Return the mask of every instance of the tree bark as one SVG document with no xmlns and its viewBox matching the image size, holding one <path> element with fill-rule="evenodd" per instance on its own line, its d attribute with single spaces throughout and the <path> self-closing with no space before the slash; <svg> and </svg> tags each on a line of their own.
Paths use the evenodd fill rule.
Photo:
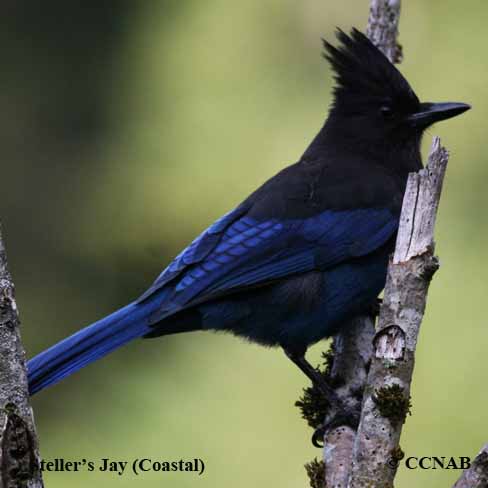
<svg viewBox="0 0 488 488">
<path fill-rule="evenodd" d="M 372 352 L 374 332 L 374 322 L 371 316 L 361 316 L 353 320 L 339 333 L 333 339 L 334 357 L 331 377 L 336 379 L 339 375 L 344 384 L 335 391 L 343 403 L 351 407 L 359 409 L 361 405 L 361 400 L 367 376 Z M 356 431 L 347 425 L 342 425 L 325 432 L 324 439 L 324 448 L 325 478 L 327 487 L 345 488 L 349 479 L 353 448 Z"/>
<path fill-rule="evenodd" d="M 488 488 L 488 444 L 486 444 L 471 464 L 470 468 L 466 469 L 452 488 Z"/>
<path fill-rule="evenodd" d="M 29 398 L 24 349 L 21 343 L 19 332 L 19 319 L 17 307 L 14 296 L 14 286 L 7 265 L 7 258 L 0 227 L 0 488 L 42 488 L 43 484 L 40 470 L 37 435 L 34 423 L 32 410 L 29 404 Z"/>
<path fill-rule="evenodd" d="M 434 255 L 434 228 L 443 180 L 448 160 L 448 153 L 440 144 L 439 138 L 435 138 L 426 168 L 409 176 L 404 198 L 395 252 L 388 269 L 386 286 L 374 343 L 374 351 L 363 400 L 361 419 L 354 445 L 351 477 L 348 488 L 364 488 L 374 486 L 378 488 L 392 488 L 398 462 L 402 457 L 399 441 L 402 428 L 410 407 L 410 388 L 414 365 L 414 358 L 418 335 L 425 308 L 430 281 L 438 266 L 438 262 Z"/>
<path fill-rule="evenodd" d="M 368 20 L 367 35 L 372 42 L 385 54 L 392 63 L 400 63 L 402 60 L 402 47 L 397 43 L 399 21 L 401 5 L 401 0 L 371 0 L 370 5 L 370 11 Z"/>
</svg>

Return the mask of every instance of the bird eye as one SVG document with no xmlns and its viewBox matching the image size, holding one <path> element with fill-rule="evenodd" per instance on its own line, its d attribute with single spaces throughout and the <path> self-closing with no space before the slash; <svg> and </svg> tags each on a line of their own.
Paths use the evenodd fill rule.
<svg viewBox="0 0 488 488">
<path fill-rule="evenodd" d="M 388 118 L 392 116 L 393 114 L 393 110 L 388 106 L 383 106 L 380 108 L 380 112 L 383 117 Z"/>
</svg>

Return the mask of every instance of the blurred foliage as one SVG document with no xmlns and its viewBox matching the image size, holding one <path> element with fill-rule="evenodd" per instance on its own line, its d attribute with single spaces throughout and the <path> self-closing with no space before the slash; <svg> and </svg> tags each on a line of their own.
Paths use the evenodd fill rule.
<svg viewBox="0 0 488 488">
<path fill-rule="evenodd" d="M 278 0 L 235 2 L 208 0 L 135 2 L 102 0 L 96 3 L 57 1 L 39 3 L 8 0 L 2 4 L 0 46 L 3 62 L 0 96 L 3 157 L 0 208 L 23 321 L 23 336 L 29 356 L 136 297 L 188 240 L 286 164 L 294 162 L 321 125 L 330 102 L 331 75 L 320 55 L 320 36 L 331 39 L 336 24 L 344 29 L 367 24 L 367 0 L 340 2 Z M 202 477 L 178 473 L 116 476 L 103 473 L 46 473 L 46 486 L 146 486 L 306 486 L 303 464 L 317 454 L 309 441 L 310 433 L 293 404 L 307 380 L 280 352 L 262 349 L 227 336 L 198 333 L 132 344 L 33 399 L 44 458 L 129 460 L 139 456 L 157 459 L 204 458 L 207 470 Z M 401 38 L 406 58 L 401 68 L 423 100 L 472 102 L 474 111 L 430 130 L 442 136 L 452 155 L 436 234 L 442 266 L 431 288 L 428 309 L 420 340 L 412 396 L 414 404 L 401 441 L 406 455 L 473 456 L 486 439 L 488 390 L 483 386 L 488 331 L 483 306 L 488 291 L 485 256 L 488 240 L 485 209 L 488 205 L 486 151 L 483 147 L 488 100 L 485 96 L 488 60 L 484 52 L 488 3 L 475 0 L 466 5 L 454 0 L 411 0 L 404 5 L 401 22 Z M 445 487 L 459 475 L 453 471 L 409 471 L 401 467 L 396 487 Z M 310 355 L 317 360 L 324 345 L 317 345 Z"/>
</svg>

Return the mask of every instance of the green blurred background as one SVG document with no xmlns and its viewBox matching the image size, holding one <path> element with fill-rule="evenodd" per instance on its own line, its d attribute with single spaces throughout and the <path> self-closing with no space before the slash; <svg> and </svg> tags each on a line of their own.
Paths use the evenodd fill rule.
<svg viewBox="0 0 488 488">
<path fill-rule="evenodd" d="M 29 357 L 60 339 L 136 297 L 188 241 L 283 166 L 295 162 L 324 119 L 330 101 L 331 73 L 321 57 L 320 36 L 332 40 L 334 27 L 365 27 L 369 1 L 279 0 L 198 0 L 58 2 L 6 1 L 1 8 L 0 48 L 3 60 L 0 96 L 0 127 L 3 160 L 0 209 L 23 325 L 22 334 Z M 150 457 L 156 460 L 201 457 L 207 462 L 205 475 L 154 473 L 140 477 L 90 473 L 45 473 L 46 487 L 124 486 L 219 487 L 277 486 L 286 487 L 308 486 L 303 464 L 321 453 L 310 445 L 310 433 L 293 404 L 307 381 L 279 350 L 266 350 L 228 336 L 197 333 L 131 344 L 33 399 L 43 458 L 131 460 L 135 457 Z M 485 209 L 488 205 L 486 139 L 488 57 L 485 52 L 487 1 L 411 0 L 404 3 L 400 28 L 405 60 L 401 68 L 422 100 L 469 102 L 475 107 L 470 113 L 432 129 L 425 141 L 424 153 L 432 134 L 440 134 L 452 154 L 437 229 L 437 248 L 442 266 L 432 285 L 418 350 L 413 392 L 413 414 L 406 423 L 401 443 L 408 456 L 473 456 L 488 438 L 486 371 L 486 251 L 488 240 Z M 401 467 L 396 487 L 446 487 L 460 474 L 456 471 L 409 471 Z M 323 344 L 315 347 L 310 356 L 317 361 Z"/>
</svg>

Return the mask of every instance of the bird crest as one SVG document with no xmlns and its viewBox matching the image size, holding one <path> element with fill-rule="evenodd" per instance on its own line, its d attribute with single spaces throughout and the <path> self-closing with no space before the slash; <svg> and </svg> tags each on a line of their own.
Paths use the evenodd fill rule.
<svg viewBox="0 0 488 488">
<path fill-rule="evenodd" d="M 329 62 L 335 74 L 336 86 L 334 92 L 334 106 L 340 106 L 341 110 L 356 111 L 366 103 L 384 103 L 416 108 L 419 104 L 419 100 L 404 77 L 388 59 L 362 32 L 353 28 L 349 36 L 338 28 L 336 36 L 340 43 L 337 48 L 323 39 L 325 51 L 324 56 Z"/>
</svg>

